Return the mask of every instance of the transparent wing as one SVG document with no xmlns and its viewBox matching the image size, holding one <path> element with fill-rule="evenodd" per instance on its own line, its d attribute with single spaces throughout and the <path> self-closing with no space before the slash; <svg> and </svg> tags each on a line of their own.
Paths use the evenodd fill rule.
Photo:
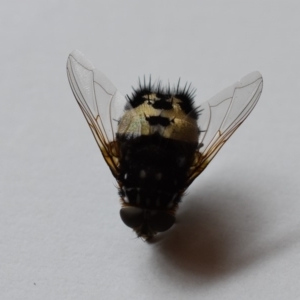
<svg viewBox="0 0 300 300">
<path fill-rule="evenodd" d="M 199 143 L 200 147 L 198 152 L 195 157 L 195 161 L 190 171 L 188 183 L 189 184 L 203 171 L 225 143 L 249 115 L 258 101 L 262 92 L 263 84 L 263 80 L 262 75 L 258 72 L 254 72 L 249 74 L 236 83 L 221 92 L 200 106 L 201 112 L 199 116 L 198 125 L 200 129 Z"/>
<path fill-rule="evenodd" d="M 118 175 L 119 157 L 118 149 L 115 140 L 115 135 L 117 131 L 118 121 L 123 113 L 126 101 L 124 95 L 123 97 L 112 83 L 84 57 L 82 53 L 75 49 L 69 56 L 67 62 L 67 73 L 70 85 L 74 95 L 90 127 L 103 156 L 115 177 Z"/>
</svg>

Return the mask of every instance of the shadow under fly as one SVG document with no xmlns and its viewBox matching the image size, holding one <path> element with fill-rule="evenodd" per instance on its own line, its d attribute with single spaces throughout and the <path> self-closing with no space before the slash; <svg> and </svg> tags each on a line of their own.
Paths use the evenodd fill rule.
<svg viewBox="0 0 300 300">
<path fill-rule="evenodd" d="M 208 277 L 217 277 L 229 272 L 235 272 L 244 265 L 248 263 L 247 252 L 247 248 L 254 243 L 259 229 L 260 219 L 258 212 L 255 208 L 256 201 L 251 202 L 251 196 L 246 196 L 241 190 L 233 192 L 225 189 L 221 195 L 216 189 L 205 193 L 200 197 L 194 195 L 186 196 L 179 210 L 177 226 L 175 226 L 166 234 L 162 234 L 154 239 L 154 245 L 164 260 L 179 268 L 194 274 L 201 274 Z"/>
</svg>

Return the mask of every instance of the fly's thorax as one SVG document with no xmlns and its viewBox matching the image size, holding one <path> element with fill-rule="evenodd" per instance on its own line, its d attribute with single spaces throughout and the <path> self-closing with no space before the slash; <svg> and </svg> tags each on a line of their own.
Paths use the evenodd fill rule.
<svg viewBox="0 0 300 300">
<path fill-rule="evenodd" d="M 180 197 L 180 192 L 185 189 L 186 179 L 198 144 L 194 144 L 163 138 L 158 134 L 153 135 L 135 137 L 118 136 L 120 152 L 120 173 L 118 179 L 120 183 L 120 193 L 126 202 L 139 205 L 146 207 L 166 207 L 172 202 L 178 202 Z"/>
<path fill-rule="evenodd" d="M 176 206 L 181 201 L 182 191 L 178 191 L 177 187 L 174 187 L 173 191 L 171 190 L 165 190 L 160 188 L 160 186 L 156 185 L 150 183 L 143 186 L 126 186 L 124 185 L 120 188 L 119 193 L 122 203 L 126 204 L 135 205 L 135 206 L 147 209 L 170 209 Z"/>
</svg>

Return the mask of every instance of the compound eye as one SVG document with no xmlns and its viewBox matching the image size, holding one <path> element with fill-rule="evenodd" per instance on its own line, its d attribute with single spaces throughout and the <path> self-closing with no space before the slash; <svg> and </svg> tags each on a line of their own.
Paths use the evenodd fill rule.
<svg viewBox="0 0 300 300">
<path fill-rule="evenodd" d="M 120 216 L 125 225 L 126 225 L 131 228 L 135 228 L 141 226 L 144 221 L 143 210 L 139 208 L 133 207 L 125 207 L 120 209 Z"/>
<path fill-rule="evenodd" d="M 149 220 L 149 224 L 152 229 L 157 232 L 162 232 L 167 230 L 175 223 L 175 219 L 176 220 L 174 216 L 168 213 L 164 212 L 156 212 L 152 214 Z"/>
</svg>

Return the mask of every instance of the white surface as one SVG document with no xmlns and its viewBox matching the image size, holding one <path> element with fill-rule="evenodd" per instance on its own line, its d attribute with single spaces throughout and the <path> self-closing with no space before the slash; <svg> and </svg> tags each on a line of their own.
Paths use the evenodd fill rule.
<svg viewBox="0 0 300 300">
<path fill-rule="evenodd" d="M 4 1 L 1 7 L 0 137 L 1 144 L 0 189 L 0 300 L 24 299 L 140 299 L 298 299 L 300 295 L 300 220 L 299 115 L 300 41 L 299 1 L 194 1 Z M 119 218 L 119 203 L 114 181 L 101 155 L 70 90 L 65 69 L 67 56 L 75 48 L 82 50 L 107 77 L 124 93 L 132 92 L 130 86 L 136 84 L 138 76 L 148 75 L 172 82 L 181 77 L 183 81 L 192 81 L 197 90 L 197 103 L 204 101 L 249 72 L 258 70 L 264 75 L 264 90 L 257 106 L 250 116 L 224 147 L 207 169 L 192 185 L 179 210 L 178 224 L 151 244 L 138 240 Z"/>
</svg>

